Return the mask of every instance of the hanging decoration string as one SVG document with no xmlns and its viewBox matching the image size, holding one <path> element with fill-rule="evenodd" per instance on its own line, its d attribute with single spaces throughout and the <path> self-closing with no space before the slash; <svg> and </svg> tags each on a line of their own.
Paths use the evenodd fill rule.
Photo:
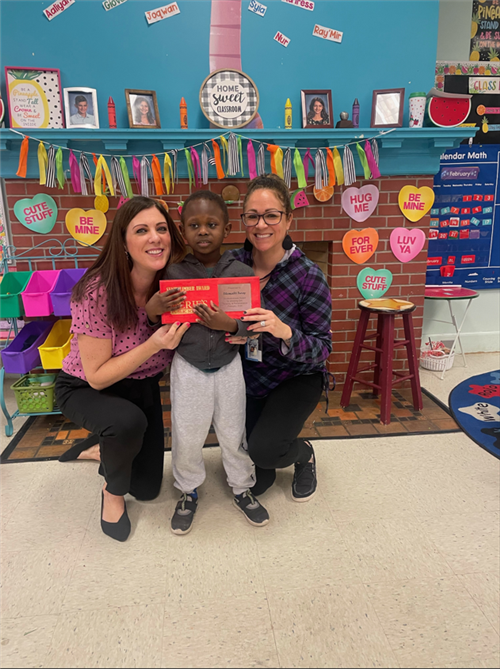
<svg viewBox="0 0 500 669">
<path fill-rule="evenodd" d="M 86 154 L 82 152 L 80 156 L 79 165 L 80 177 L 81 191 L 83 195 L 88 195 L 86 180 L 87 178 L 90 184 L 90 192 L 92 192 L 93 184 L 93 179 L 88 160 Z"/>
<path fill-rule="evenodd" d="M 133 197 L 133 193 L 129 175 L 127 166 L 124 157 L 120 157 L 119 162 L 124 184 L 125 185 L 126 197 L 130 199 Z"/>
<path fill-rule="evenodd" d="M 371 174 L 372 178 L 379 178 L 381 175 L 376 162 L 374 156 L 372 152 L 372 148 L 370 143 L 367 139 L 364 146 L 364 149 L 367 161 Z"/>
<path fill-rule="evenodd" d="M 267 149 L 271 154 L 271 169 L 273 173 L 278 175 L 282 180 L 284 176 L 283 169 L 283 151 L 279 146 L 275 145 L 268 145 Z"/>
<path fill-rule="evenodd" d="M 227 171 L 227 175 L 231 176 L 235 176 L 240 170 L 237 138 L 234 133 L 230 133 L 228 143 L 228 152 Z"/>
<path fill-rule="evenodd" d="M 336 182 L 335 176 L 334 161 L 332 152 L 330 148 L 326 148 L 327 158 L 326 160 L 329 177 L 328 184 L 331 188 L 331 186 L 335 186 Z"/>
<path fill-rule="evenodd" d="M 59 189 L 63 189 L 66 181 L 64 172 L 63 163 L 63 157 L 62 148 L 58 148 L 55 159 L 56 163 L 56 175 L 58 187 Z"/>
<path fill-rule="evenodd" d="M 212 140 L 212 145 L 214 153 L 214 158 L 216 167 L 217 177 L 219 180 L 223 179 L 225 175 L 224 172 L 221 159 L 220 147 L 215 139 Z"/>
<path fill-rule="evenodd" d="M 167 195 L 170 195 L 171 189 L 173 194 L 175 185 L 173 171 L 172 161 L 169 154 L 165 152 L 164 161 L 164 179 L 166 190 Z"/>
<path fill-rule="evenodd" d="M 362 146 L 357 142 L 356 147 L 358 154 L 363 170 L 365 179 L 371 179 L 372 175 L 370 170 L 365 152 Z"/>
<path fill-rule="evenodd" d="M 307 183 L 308 177 L 309 162 L 314 166 L 314 162 L 309 148 L 308 148 L 304 156 L 303 160 L 303 164 L 306 183 Z"/>
<path fill-rule="evenodd" d="M 21 146 L 19 158 L 18 171 L 17 169 L 16 175 L 25 179 L 27 171 L 27 162 L 29 147 L 29 139 L 26 135 L 22 141 Z"/>
<path fill-rule="evenodd" d="M 333 154 L 333 159 L 336 179 L 337 185 L 344 185 L 344 176 L 341 157 L 337 147 L 334 147 Z"/>
<path fill-rule="evenodd" d="M 137 157 L 135 155 L 132 160 L 132 165 L 134 177 L 136 183 L 139 190 L 140 192 L 141 186 L 141 164 Z"/>
<path fill-rule="evenodd" d="M 111 196 L 115 196 L 114 188 L 113 188 L 111 175 L 107 164 L 103 156 L 100 154 L 96 167 L 96 172 L 94 178 L 94 189 L 96 196 L 102 195 L 106 186 L 106 180 L 109 187 L 110 192 Z M 102 188 L 101 185 L 101 179 L 102 181 Z"/>
<path fill-rule="evenodd" d="M 104 172 L 102 171 L 101 170 L 102 182 L 102 193 L 106 193 L 107 191 L 106 177 Z M 95 153 L 92 154 L 93 158 L 93 162 L 97 170 L 98 160 L 98 159 Z M 97 193 L 97 191 L 95 191 L 97 196 L 98 195 L 102 194 L 101 193 Z M 100 156 L 102 155 L 101 153 Z M 95 176 L 94 179 L 95 181 Z"/>
<path fill-rule="evenodd" d="M 171 152 L 172 156 L 173 174 L 173 181 L 178 184 L 178 150 L 174 148 Z"/>
<path fill-rule="evenodd" d="M 117 194 L 119 189 L 119 191 L 122 197 L 128 197 L 126 185 L 123 173 L 122 174 L 121 164 L 120 160 L 116 156 L 112 156 L 111 161 L 111 171 L 114 189 Z"/>
<path fill-rule="evenodd" d="M 195 188 L 199 188 L 201 177 L 201 172 L 199 155 L 194 147 L 190 147 L 190 151 L 194 172 Z"/>
<path fill-rule="evenodd" d="M 188 148 L 184 149 L 187 165 L 188 174 L 189 182 L 189 189 L 191 193 L 192 186 L 194 182 L 194 171 L 192 161 Z"/>
<path fill-rule="evenodd" d="M 141 194 L 146 197 L 149 197 L 149 178 L 153 179 L 153 176 L 149 159 L 144 155 L 141 160 L 140 165 L 141 187 Z"/>
<path fill-rule="evenodd" d="M 224 168 L 228 171 L 226 168 L 228 163 L 228 155 L 229 149 L 228 142 L 225 136 L 221 135 L 219 138 L 220 140 L 223 152 L 223 162 Z"/>
<path fill-rule="evenodd" d="M 377 166 L 379 166 L 379 153 L 377 140 L 378 139 L 375 138 L 371 139 L 371 146 L 373 155 Z"/>
<path fill-rule="evenodd" d="M 47 187 L 52 188 L 56 188 L 56 182 L 55 178 L 56 174 L 55 153 L 55 149 L 53 145 L 50 145 L 49 148 L 47 160 L 47 174 L 46 183 Z"/>
<path fill-rule="evenodd" d="M 37 154 L 39 169 L 39 185 L 46 185 L 46 174 L 48 158 L 47 159 L 47 154 L 44 143 L 40 142 L 38 147 Z"/>
<path fill-rule="evenodd" d="M 264 144 L 260 143 L 257 156 L 257 170 L 258 176 L 265 174 L 265 149 Z"/>
<path fill-rule="evenodd" d="M 70 150 L 69 158 L 70 172 L 72 188 L 74 193 L 81 193 L 80 173 L 79 169 L 78 162 L 72 150 Z"/>
<path fill-rule="evenodd" d="M 328 185 L 328 173 L 325 159 L 324 155 L 323 150 L 318 148 L 315 155 L 315 184 L 316 190 L 320 190 Z"/>
<path fill-rule="evenodd" d="M 256 161 L 255 152 L 252 141 L 250 139 L 247 144 L 247 159 L 249 172 L 249 176 L 250 180 L 256 178 L 257 174 Z"/>
<path fill-rule="evenodd" d="M 163 195 L 164 191 L 163 192 L 162 177 L 161 168 L 159 160 L 155 154 L 153 154 L 151 164 L 155 189 L 155 195 L 159 196 Z"/>
<path fill-rule="evenodd" d="M 283 162 L 283 168 L 284 180 L 288 188 L 292 187 L 291 186 L 291 176 L 292 172 L 291 159 L 291 150 L 289 146 L 286 150 Z"/>
<path fill-rule="evenodd" d="M 307 188 L 307 182 L 304 171 L 304 168 L 300 152 L 297 148 L 295 148 L 294 155 L 294 160 L 293 160 L 299 188 Z"/>
<path fill-rule="evenodd" d="M 343 159 L 344 181 L 345 185 L 349 186 L 356 181 L 356 177 L 354 161 L 352 153 L 348 146 L 345 146 L 344 151 Z"/>
<path fill-rule="evenodd" d="M 202 177 L 202 181 L 203 185 L 208 184 L 208 148 L 206 142 L 203 146 L 201 160 Z"/>
<path fill-rule="evenodd" d="M 237 136 L 238 149 L 239 157 L 239 161 L 241 176 L 243 178 L 245 177 L 244 172 L 243 156 L 242 145 L 242 141 L 241 136 Z"/>
</svg>

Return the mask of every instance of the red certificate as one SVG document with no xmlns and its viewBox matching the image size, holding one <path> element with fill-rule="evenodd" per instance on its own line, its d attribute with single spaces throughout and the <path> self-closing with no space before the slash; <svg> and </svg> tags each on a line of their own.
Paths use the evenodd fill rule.
<svg viewBox="0 0 500 669">
<path fill-rule="evenodd" d="M 180 288 L 186 291 L 186 299 L 180 308 L 175 311 L 167 312 L 162 315 L 162 324 L 178 322 L 195 322 L 199 318 L 193 311 L 193 307 L 198 304 L 210 305 L 212 301 L 232 318 L 239 319 L 247 309 L 261 306 L 260 291 L 260 278 L 255 277 L 239 277 L 208 279 L 160 280 L 160 292 L 165 292 L 174 288 Z"/>
</svg>

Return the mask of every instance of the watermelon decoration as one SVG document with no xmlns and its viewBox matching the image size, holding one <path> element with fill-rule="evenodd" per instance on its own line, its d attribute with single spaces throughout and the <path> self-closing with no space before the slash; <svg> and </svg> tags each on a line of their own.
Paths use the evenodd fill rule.
<svg viewBox="0 0 500 669">
<path fill-rule="evenodd" d="M 290 198 L 290 202 L 292 210 L 294 210 L 301 207 L 305 207 L 309 205 L 309 202 L 307 198 L 306 194 L 304 190 L 298 189 L 291 194 Z"/>
<path fill-rule="evenodd" d="M 468 117 L 471 110 L 471 98 L 434 97 L 431 97 L 428 101 L 427 110 L 427 114 L 430 125 L 441 127 L 455 127 L 465 122 Z"/>
</svg>

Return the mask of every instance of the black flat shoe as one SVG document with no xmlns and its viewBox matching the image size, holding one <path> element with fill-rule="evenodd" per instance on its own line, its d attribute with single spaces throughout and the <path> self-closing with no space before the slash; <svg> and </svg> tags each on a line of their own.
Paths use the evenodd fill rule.
<svg viewBox="0 0 500 669">
<path fill-rule="evenodd" d="M 126 541 L 129 536 L 131 529 L 131 524 L 127 512 L 126 503 L 124 508 L 124 512 L 118 522 L 114 523 L 107 522 L 102 519 L 104 496 L 102 491 L 101 494 L 101 527 L 104 534 L 118 541 L 122 542 Z"/>
<path fill-rule="evenodd" d="M 59 462 L 65 462 L 70 461 L 77 460 L 79 455 L 84 451 L 99 443 L 99 437 L 96 435 L 91 435 L 86 439 L 81 442 L 73 446 L 65 452 L 58 458 Z M 93 461 L 97 462 L 96 460 Z"/>
</svg>

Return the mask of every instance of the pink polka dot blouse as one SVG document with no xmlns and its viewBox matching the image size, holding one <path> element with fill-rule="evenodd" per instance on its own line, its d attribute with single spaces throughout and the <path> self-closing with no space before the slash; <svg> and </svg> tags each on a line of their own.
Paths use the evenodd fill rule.
<svg viewBox="0 0 500 669">
<path fill-rule="evenodd" d="M 71 309 L 72 321 L 71 332 L 75 335 L 72 339 L 70 351 L 63 363 L 63 371 L 82 380 L 86 380 L 81 360 L 78 344 L 78 334 L 83 334 L 100 339 L 112 339 L 112 356 L 118 356 L 147 341 L 155 331 L 147 323 L 147 314 L 145 308 L 138 308 L 138 323 L 133 327 L 129 328 L 123 333 L 115 330 L 107 321 L 107 298 L 104 287 L 90 291 L 83 301 L 78 303 L 71 300 Z M 154 376 L 163 371 L 171 360 L 173 355 L 173 351 L 167 350 L 161 350 L 150 358 L 135 370 L 128 378 L 141 379 Z"/>
</svg>

